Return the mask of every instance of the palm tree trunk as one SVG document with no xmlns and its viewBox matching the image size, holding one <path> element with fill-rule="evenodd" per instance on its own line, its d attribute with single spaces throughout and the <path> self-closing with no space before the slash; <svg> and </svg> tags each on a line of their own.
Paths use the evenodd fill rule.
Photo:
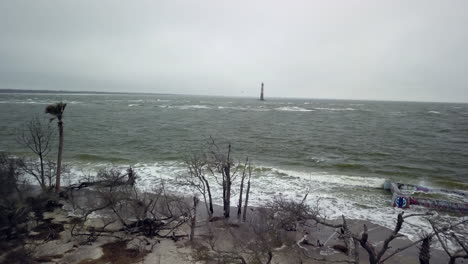
<svg viewBox="0 0 468 264">
<path fill-rule="evenodd" d="M 63 149 L 64 134 L 63 129 L 63 123 L 60 119 L 58 123 L 59 131 L 59 147 L 57 160 L 56 179 L 56 184 L 55 189 L 57 194 L 60 190 L 61 172 L 62 155 Z"/>
</svg>

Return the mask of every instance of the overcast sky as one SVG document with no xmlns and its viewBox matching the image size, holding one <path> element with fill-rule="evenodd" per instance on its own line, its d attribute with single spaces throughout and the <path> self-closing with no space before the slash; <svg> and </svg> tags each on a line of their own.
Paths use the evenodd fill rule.
<svg viewBox="0 0 468 264">
<path fill-rule="evenodd" d="M 265 83 L 266 96 L 291 97 L 468 102 L 468 1 L 394 1 L 328 1 L 254 0 L 242 1 L 206 0 L 188 1 L 170 0 L 166 1 L 46 0 L 0 0 L 0 88 L 81 90 L 248 96 L 258 96 L 261 81 Z"/>
</svg>

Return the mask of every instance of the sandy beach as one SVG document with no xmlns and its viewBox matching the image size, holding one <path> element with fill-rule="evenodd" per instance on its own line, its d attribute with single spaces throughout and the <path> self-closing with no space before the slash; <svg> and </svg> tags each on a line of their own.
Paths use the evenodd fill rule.
<svg viewBox="0 0 468 264">
<path fill-rule="evenodd" d="M 48 238 L 41 240 L 33 239 L 34 235 L 39 238 L 41 232 L 49 232 L 45 230 L 37 232 L 31 231 L 29 242 L 34 242 L 38 245 L 34 249 L 34 258 L 41 263 L 89 264 L 108 263 L 218 263 L 219 259 L 210 259 L 210 254 L 220 254 L 226 257 L 221 263 L 242 263 L 234 258 L 226 258 L 232 256 L 243 255 L 248 261 L 249 255 L 246 251 L 246 246 L 257 238 L 251 226 L 258 226 L 265 220 L 262 215 L 265 208 L 253 207 L 249 208 L 246 222 L 239 221 L 236 216 L 237 208 L 231 207 L 231 219 L 225 219 L 221 216 L 222 206 L 214 205 L 215 214 L 213 218 L 216 221 L 210 221 L 203 203 L 198 203 L 197 214 L 197 221 L 194 240 L 189 242 L 190 226 L 186 224 L 182 225 L 176 232 L 177 239 L 156 237 L 132 236 L 121 230 L 122 226 L 118 223 L 114 223 L 107 226 L 102 236 L 97 236 L 95 240 L 86 243 L 78 236 L 71 236 L 71 229 L 76 224 L 73 208 L 99 198 L 95 191 L 84 189 L 75 192 L 74 205 L 64 199 L 59 202 L 64 205 L 43 213 L 43 219 L 59 231 L 53 239 Z M 344 245 L 339 229 L 329 227 L 308 221 L 308 227 L 295 230 L 280 232 L 283 243 L 276 245 L 270 245 L 272 254 L 271 263 L 335 263 L 346 259 L 346 255 L 337 249 L 337 245 Z M 365 221 L 348 219 L 348 224 L 354 233 L 359 234 L 364 224 L 369 228 L 369 240 L 378 248 L 392 231 L 390 229 Z M 418 263 L 418 247 L 415 246 L 396 255 L 384 263 Z M 103 211 L 88 218 L 84 226 L 88 230 L 102 227 L 111 213 Z M 442 251 L 433 249 L 431 255 L 433 263 L 447 263 L 447 257 Z M 412 243 L 405 236 L 392 241 L 392 249 L 396 249 Z M 360 263 L 368 263 L 366 252 L 360 247 Z M 307 234 L 307 244 L 298 242 Z M 340 223 L 338 219 L 329 223 Z M 188 204 L 191 198 L 185 198 Z M 2 258 L 6 255 L 4 251 Z"/>
</svg>

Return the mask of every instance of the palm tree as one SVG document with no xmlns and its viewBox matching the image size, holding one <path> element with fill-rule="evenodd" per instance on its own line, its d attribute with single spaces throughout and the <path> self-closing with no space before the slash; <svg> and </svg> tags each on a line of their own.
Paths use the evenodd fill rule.
<svg viewBox="0 0 468 264">
<path fill-rule="evenodd" d="M 64 112 L 66 105 L 66 103 L 60 102 L 59 103 L 48 105 L 45 110 L 45 113 L 50 114 L 54 116 L 49 120 L 52 121 L 56 118 L 58 122 L 59 134 L 59 147 L 57 160 L 56 179 L 56 184 L 55 189 L 57 193 L 60 191 L 60 182 L 61 170 L 61 166 L 63 147 L 64 134 L 63 131 L 63 120 L 62 122 Z"/>
</svg>

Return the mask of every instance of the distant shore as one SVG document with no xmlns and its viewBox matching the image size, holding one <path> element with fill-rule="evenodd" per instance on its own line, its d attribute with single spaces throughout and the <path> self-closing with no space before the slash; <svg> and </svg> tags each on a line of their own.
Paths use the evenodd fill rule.
<svg viewBox="0 0 468 264">
<path fill-rule="evenodd" d="M 55 90 L 42 90 L 10 89 L 0 89 L 0 94 L 54 94 L 118 94 L 127 95 L 131 94 L 152 95 L 170 95 L 172 94 L 156 93 L 149 93 L 127 92 L 115 92 L 93 91 L 77 91 Z"/>
</svg>

